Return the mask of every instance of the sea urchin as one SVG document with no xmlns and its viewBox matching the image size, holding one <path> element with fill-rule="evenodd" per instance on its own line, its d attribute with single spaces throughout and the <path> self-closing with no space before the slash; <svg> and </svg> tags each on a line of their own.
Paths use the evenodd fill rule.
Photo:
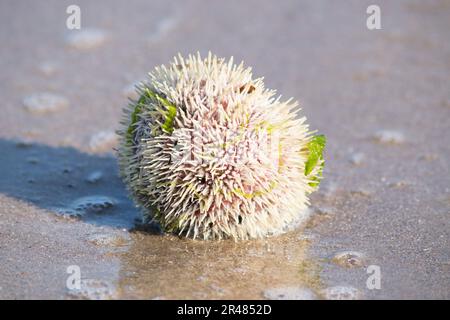
<svg viewBox="0 0 450 320">
<path fill-rule="evenodd" d="M 117 131 L 121 138 L 118 154 L 121 175 L 137 203 L 143 208 L 145 216 L 160 223 L 163 230 L 197 238 L 210 239 L 230 238 L 239 239 L 257 238 L 278 233 L 305 216 L 308 203 L 308 194 L 316 189 L 320 181 L 324 162 L 322 152 L 325 145 L 325 137 L 321 135 L 314 136 L 305 123 L 306 117 L 297 117 L 297 103 L 290 100 L 283 102 L 275 97 L 275 91 L 264 88 L 263 79 L 252 79 L 251 69 L 216 57 L 210 53 L 205 60 L 199 54 L 183 59 L 180 55 L 167 67 L 163 65 L 151 72 L 148 79 L 137 86 L 140 99 L 131 102 L 125 112 L 122 130 Z"/>
</svg>

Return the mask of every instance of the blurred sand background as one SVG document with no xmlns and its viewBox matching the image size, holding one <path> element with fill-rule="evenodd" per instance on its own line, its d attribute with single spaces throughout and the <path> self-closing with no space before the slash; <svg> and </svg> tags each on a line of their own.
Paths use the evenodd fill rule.
<svg viewBox="0 0 450 320">
<path fill-rule="evenodd" d="M 0 8 L 0 299 L 137 298 L 141 299 L 194 298 L 288 298 L 309 299 L 353 298 L 362 299 L 450 299 L 450 87 L 450 1 L 75 1 L 2 1 Z M 311 219 L 305 227 L 276 238 L 238 243 L 193 241 L 161 234 L 138 225 L 139 213 L 130 200 L 118 176 L 113 150 L 115 143 L 114 133 L 134 82 L 140 80 L 156 65 L 168 62 L 177 52 L 206 54 L 209 50 L 222 57 L 233 57 L 253 67 L 255 76 L 264 76 L 267 88 L 276 88 L 283 97 L 298 99 L 311 126 L 327 136 L 326 166 L 320 191 L 312 196 Z M 72 3 L 81 7 L 81 32 L 66 29 L 66 7 Z M 380 5 L 382 30 L 366 29 L 366 7 L 373 3 Z M 66 287 L 68 265 L 80 266 L 83 289 L 74 292 Z M 368 265 L 380 266 L 381 289 L 369 290 L 366 286 Z"/>
</svg>

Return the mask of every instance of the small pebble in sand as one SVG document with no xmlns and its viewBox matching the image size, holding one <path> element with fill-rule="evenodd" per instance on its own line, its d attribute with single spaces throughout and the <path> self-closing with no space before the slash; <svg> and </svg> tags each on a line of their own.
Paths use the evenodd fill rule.
<svg viewBox="0 0 450 320">
<path fill-rule="evenodd" d="M 62 217 L 71 220 L 78 220 L 82 217 L 84 213 L 82 212 L 78 212 L 72 209 L 68 208 L 55 208 L 52 210 L 57 216 Z"/>
<path fill-rule="evenodd" d="M 350 163 L 356 166 L 362 165 L 365 159 L 365 155 L 362 153 L 353 153 L 355 154 L 350 155 L 349 159 Z"/>
<path fill-rule="evenodd" d="M 343 267 L 350 268 L 361 267 L 365 265 L 365 258 L 363 254 L 355 251 L 343 251 L 335 254 L 331 261 L 338 265 L 342 266 Z"/>
<path fill-rule="evenodd" d="M 400 131 L 388 130 L 378 130 L 374 135 L 375 140 L 380 143 L 389 144 L 399 144 L 403 143 L 405 139 L 403 133 L 399 132 Z"/>
<path fill-rule="evenodd" d="M 69 295 L 76 299 L 99 300 L 108 300 L 113 299 L 117 297 L 117 293 L 113 285 L 109 282 L 104 280 L 92 279 L 82 279 L 80 285 L 80 290 L 75 289 L 69 291 Z"/>
<path fill-rule="evenodd" d="M 358 189 L 353 189 L 348 192 L 353 196 L 354 196 L 367 197 L 365 198 L 371 197 L 372 193 L 370 190 L 362 188 Z"/>
<path fill-rule="evenodd" d="M 314 212 L 319 215 L 326 216 L 331 216 L 333 214 L 333 210 L 331 208 L 327 207 L 319 206 L 321 207 L 315 207 L 315 208 Z"/>
<path fill-rule="evenodd" d="M 66 40 L 67 45 L 76 49 L 83 50 L 87 50 L 95 48 L 100 46 L 106 42 L 107 37 L 105 32 L 99 29 L 89 28 L 84 28 L 79 31 L 72 31 L 67 35 Z"/>
<path fill-rule="evenodd" d="M 389 187 L 399 189 L 404 188 L 410 185 L 411 184 L 405 181 L 401 180 L 401 181 L 394 182 L 389 184 Z"/>
<path fill-rule="evenodd" d="M 103 173 L 100 171 L 93 171 L 86 177 L 86 181 L 90 183 L 94 184 L 100 181 L 103 177 Z"/>
<path fill-rule="evenodd" d="M 46 76 L 50 76 L 54 74 L 57 71 L 58 67 L 56 63 L 54 62 L 49 61 L 45 61 L 38 65 L 38 69 L 42 74 Z"/>
<path fill-rule="evenodd" d="M 310 289 L 302 287 L 284 287 L 282 288 L 278 288 L 268 289 L 264 291 L 264 297 L 270 300 L 315 300 L 316 296 L 314 292 Z"/>
<path fill-rule="evenodd" d="M 333 286 L 335 287 L 330 287 L 325 289 L 321 291 L 321 295 L 327 300 L 355 300 L 360 299 L 360 294 L 359 290 L 353 287 L 347 286 Z"/>
<path fill-rule="evenodd" d="M 44 114 L 57 112 L 67 107 L 69 103 L 65 97 L 55 94 L 47 92 L 39 93 L 32 94 L 24 98 L 23 103 L 24 106 L 27 111 L 34 114 Z"/>
<path fill-rule="evenodd" d="M 118 202 L 113 198 L 105 196 L 97 195 L 95 196 L 89 196 L 80 198 L 74 201 L 71 206 L 74 210 L 78 212 L 93 213 L 100 213 L 114 206 Z"/>
<path fill-rule="evenodd" d="M 92 151 L 97 152 L 102 152 L 111 151 L 114 146 L 116 146 L 117 142 L 117 135 L 112 131 L 100 131 L 92 136 L 90 139 L 89 143 L 89 147 Z"/>
</svg>

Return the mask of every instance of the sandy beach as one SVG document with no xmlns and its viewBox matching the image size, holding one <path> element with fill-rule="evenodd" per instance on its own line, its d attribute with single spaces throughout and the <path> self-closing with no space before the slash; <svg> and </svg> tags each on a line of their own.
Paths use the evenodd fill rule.
<svg viewBox="0 0 450 320">
<path fill-rule="evenodd" d="M 0 299 L 450 299 L 450 41 L 450 1 L 375 1 L 381 9 L 381 30 L 368 30 L 366 8 L 374 1 L 161 1 L 77 1 L 81 11 L 81 30 L 68 30 L 66 9 L 72 1 L 26 1 L 0 1 L 0 295 Z M 310 219 L 303 226 L 280 236 L 250 241 L 197 241 L 160 233 L 157 226 L 142 225 L 138 208 L 133 204 L 118 174 L 115 150 L 122 109 L 135 94 L 132 87 L 156 66 L 168 62 L 178 53 L 185 55 L 199 51 L 205 56 L 209 51 L 253 67 L 254 77 L 264 76 L 266 86 L 274 89 L 285 98 L 297 98 L 311 127 L 327 136 L 324 177 L 319 191 L 311 195 Z M 73 265 L 81 272 L 81 290 L 72 290 L 67 284 Z M 377 289 L 367 284 L 375 269 L 380 277 Z"/>
</svg>

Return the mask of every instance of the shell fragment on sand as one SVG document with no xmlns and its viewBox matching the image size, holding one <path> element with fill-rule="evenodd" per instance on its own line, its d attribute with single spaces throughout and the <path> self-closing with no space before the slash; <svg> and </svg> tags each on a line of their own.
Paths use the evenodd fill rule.
<svg viewBox="0 0 450 320">
<path fill-rule="evenodd" d="M 379 130 L 374 134 L 374 138 L 375 138 L 377 142 L 387 144 L 399 144 L 403 143 L 405 139 L 403 133 L 399 131 L 391 130 Z"/>
</svg>

